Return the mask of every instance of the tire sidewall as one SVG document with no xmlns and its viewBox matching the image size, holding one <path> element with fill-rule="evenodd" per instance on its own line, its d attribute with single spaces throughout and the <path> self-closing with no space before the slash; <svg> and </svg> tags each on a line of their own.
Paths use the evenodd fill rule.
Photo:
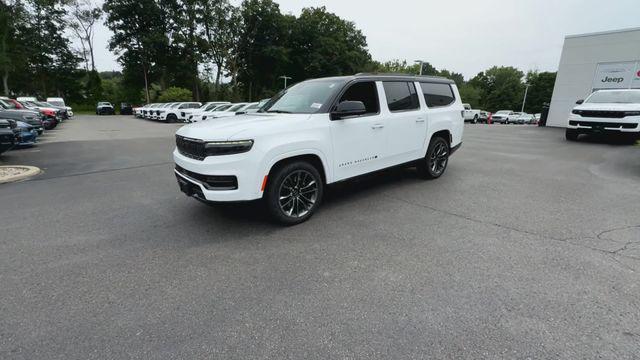
<svg viewBox="0 0 640 360">
<path fill-rule="evenodd" d="M 432 139 L 429 144 L 426 155 L 419 164 L 418 169 L 420 176 L 426 179 L 436 179 L 444 175 L 448 167 L 449 159 L 451 152 L 450 144 L 447 140 L 441 137 L 437 136 Z M 432 172 L 430 164 L 430 159 L 433 152 L 438 143 L 443 143 L 447 147 L 448 151 L 447 158 L 447 162 L 443 171 L 439 173 L 440 174 Z"/>
<path fill-rule="evenodd" d="M 295 225 L 306 221 L 313 216 L 321 204 L 324 192 L 324 183 L 321 174 L 315 166 L 305 161 L 294 161 L 282 165 L 272 170 L 268 178 L 267 184 L 263 198 L 268 211 L 274 220 L 285 225 Z M 298 218 L 291 217 L 285 214 L 280 207 L 279 200 L 280 195 L 279 191 L 282 183 L 288 175 L 297 170 L 304 170 L 311 173 L 318 185 L 318 190 L 317 199 L 314 205 L 309 212 L 305 216 Z"/>
</svg>

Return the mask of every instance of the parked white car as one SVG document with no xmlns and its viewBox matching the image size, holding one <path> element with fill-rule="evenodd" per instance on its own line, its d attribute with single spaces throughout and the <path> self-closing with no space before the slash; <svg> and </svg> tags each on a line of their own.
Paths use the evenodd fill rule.
<svg viewBox="0 0 640 360">
<path fill-rule="evenodd" d="M 67 106 L 65 103 L 64 99 L 59 97 L 48 97 L 45 102 L 58 107 L 64 108 L 67 110 L 67 114 L 69 117 L 73 117 L 74 115 L 71 107 Z"/>
<path fill-rule="evenodd" d="M 203 109 L 198 109 L 192 113 L 187 116 L 186 122 L 195 122 L 200 121 L 203 119 L 203 115 L 218 111 L 223 111 L 228 108 L 232 106 L 232 104 L 228 103 L 230 104 L 226 104 L 218 105 L 208 106 Z"/>
<path fill-rule="evenodd" d="M 179 119 L 183 121 L 188 121 L 191 116 L 195 115 L 199 115 L 206 111 L 210 111 L 221 105 L 230 104 L 229 102 L 207 102 L 198 108 L 184 109 L 180 111 Z"/>
<path fill-rule="evenodd" d="M 465 122 L 470 122 L 475 124 L 479 122 L 481 117 L 481 110 L 473 110 L 470 104 L 463 104 L 464 108 L 464 118 Z"/>
<path fill-rule="evenodd" d="M 187 125 L 176 132 L 176 148 L 174 152 L 175 172 L 180 188 L 184 193 L 204 202 L 233 202 L 263 199 L 270 214 L 278 221 L 285 224 L 296 224 L 309 219 L 319 206 L 323 196 L 325 186 L 382 169 L 403 164 L 417 166 L 419 174 L 426 178 L 438 178 L 444 174 L 451 154 L 461 146 L 464 128 L 463 109 L 458 90 L 454 82 L 447 79 L 431 77 L 368 75 L 358 75 L 304 81 L 284 90 L 257 113 L 224 118 Z"/>
<path fill-rule="evenodd" d="M 581 134 L 604 133 L 614 134 L 619 136 L 626 135 L 636 139 L 640 138 L 640 90 L 636 89 L 620 89 L 616 90 L 600 90 L 593 93 L 585 101 L 581 100 L 577 102 L 577 106 L 573 109 L 569 117 L 566 132 L 566 139 L 570 141 L 577 141 Z"/>
<path fill-rule="evenodd" d="M 235 116 L 237 112 L 242 110 L 250 105 L 249 103 L 234 103 L 229 107 L 225 109 L 215 109 L 215 111 L 206 112 L 202 114 L 202 120 L 207 120 L 219 118 Z"/>
<path fill-rule="evenodd" d="M 179 119 L 184 119 L 183 111 L 190 109 L 198 109 L 203 105 L 199 102 L 177 102 L 179 103 L 174 103 L 169 107 L 161 109 L 158 113 L 157 120 L 164 121 L 171 123 L 179 122 Z"/>
<path fill-rule="evenodd" d="M 511 110 L 500 110 L 492 115 L 492 122 L 495 123 L 507 124 L 512 123 L 520 116 L 520 113 L 515 112 Z"/>
<path fill-rule="evenodd" d="M 515 120 L 515 123 L 520 124 L 532 124 L 536 122 L 534 115 L 526 113 L 521 113 L 519 117 Z"/>
</svg>

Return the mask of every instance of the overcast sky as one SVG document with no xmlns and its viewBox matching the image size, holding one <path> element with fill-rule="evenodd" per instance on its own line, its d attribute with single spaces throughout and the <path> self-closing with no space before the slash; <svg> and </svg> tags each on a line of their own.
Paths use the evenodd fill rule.
<svg viewBox="0 0 640 360">
<path fill-rule="evenodd" d="M 439 69 L 445 68 L 451 71 L 460 72 L 467 78 L 495 65 L 514 66 L 524 70 L 556 71 L 559 63 L 563 40 L 566 35 L 639 27 L 638 0 L 402 0 L 384 1 L 362 0 L 276 0 L 280 5 L 282 12 L 298 15 L 303 7 L 322 6 L 341 17 L 354 22 L 367 38 L 370 52 L 374 59 L 381 61 L 396 59 L 416 60 L 421 59 L 429 62 Z M 115 56 L 107 50 L 107 43 L 111 33 L 101 25 L 95 38 L 97 67 L 101 71 L 120 69 Z M 238 5 L 241 0 L 231 1 Z"/>
</svg>

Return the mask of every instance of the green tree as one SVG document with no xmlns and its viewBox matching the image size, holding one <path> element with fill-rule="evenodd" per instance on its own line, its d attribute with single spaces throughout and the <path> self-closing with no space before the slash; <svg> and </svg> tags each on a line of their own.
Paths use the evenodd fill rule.
<svg viewBox="0 0 640 360">
<path fill-rule="evenodd" d="M 459 88 L 461 99 L 464 103 L 471 104 L 472 108 L 477 109 L 482 108 L 481 102 L 482 100 L 482 90 L 479 89 L 467 83 L 463 83 Z"/>
<path fill-rule="evenodd" d="M 526 101 L 525 111 L 531 113 L 542 113 L 542 108 L 544 103 L 550 103 L 556 79 L 557 72 L 540 72 L 530 71 L 526 77 L 526 81 L 530 86 L 527 97 L 527 103 Z"/>
<path fill-rule="evenodd" d="M 238 10 L 226 0 L 200 0 L 200 6 L 202 10 L 200 14 L 199 22 L 201 26 L 201 35 L 204 58 L 213 64 L 215 71 L 214 93 L 217 97 L 224 70 L 233 68 L 233 55 L 234 45 L 238 36 L 239 30 L 239 17 Z"/>
<path fill-rule="evenodd" d="M 301 15 L 295 21 L 291 36 L 291 45 L 290 56 L 291 70 L 286 74 L 297 80 L 330 76 L 349 75 L 362 71 L 371 60 L 367 47 L 366 38 L 360 30 L 356 28 L 354 23 L 342 19 L 336 15 L 327 11 L 325 7 L 303 9 Z"/>
<path fill-rule="evenodd" d="M 13 31 L 14 41 L 19 42 L 15 53 L 10 53 L 9 70 L 9 84 L 13 84 L 14 90 L 18 93 L 27 93 L 44 97 L 52 95 L 74 98 L 80 96 L 79 80 L 82 74 L 76 70 L 79 60 L 70 49 L 68 40 L 64 37 L 66 26 L 65 16 L 66 16 L 65 2 L 61 0 L 31 0 L 21 1 L 17 0 L 9 4 L 12 25 L 5 31 Z"/>
<path fill-rule="evenodd" d="M 264 96 L 278 87 L 278 78 L 286 73 L 289 68 L 289 57 L 288 36 L 294 20 L 293 16 L 285 16 L 281 14 L 278 4 L 270 0 L 244 0 L 240 7 L 241 30 L 238 41 L 237 57 L 238 79 L 245 86 L 245 98 L 249 100 Z"/>
<path fill-rule="evenodd" d="M 81 53 L 85 66 L 86 71 L 96 71 L 94 51 L 94 29 L 96 24 L 102 16 L 102 12 L 101 8 L 94 5 L 91 0 L 72 0 L 70 5 L 71 9 L 69 22 L 69 26 L 75 36 L 80 42 L 82 48 Z"/>
<path fill-rule="evenodd" d="M 193 95 L 191 91 L 187 89 L 183 88 L 175 87 L 170 87 L 165 90 L 162 93 L 158 98 L 158 102 L 178 102 L 191 101 Z"/>
<path fill-rule="evenodd" d="M 109 43 L 110 49 L 118 54 L 118 59 L 125 70 L 131 76 L 131 70 L 138 70 L 143 81 L 146 102 L 150 102 L 149 86 L 151 82 L 151 74 L 160 61 L 170 53 L 168 46 L 169 42 L 166 33 L 166 12 L 159 5 L 157 1 L 151 0 L 139 0 L 135 1 L 125 0 L 106 0 L 102 8 L 106 14 L 106 25 L 113 33 Z"/>
<path fill-rule="evenodd" d="M 485 102 L 486 110 L 494 112 L 507 109 L 514 110 L 520 110 L 524 95 L 524 85 L 522 81 L 525 73 L 513 67 L 493 67 L 485 72 L 487 89 L 485 97 Z"/>
</svg>

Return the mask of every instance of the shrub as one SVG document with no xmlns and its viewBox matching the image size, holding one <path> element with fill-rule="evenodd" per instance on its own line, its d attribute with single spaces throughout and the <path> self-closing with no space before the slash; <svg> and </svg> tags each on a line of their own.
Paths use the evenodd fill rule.
<svg viewBox="0 0 640 360">
<path fill-rule="evenodd" d="M 158 98 L 158 102 L 184 102 L 191 101 L 193 96 L 192 91 L 184 88 L 174 87 L 170 87 L 165 90 Z"/>
</svg>

